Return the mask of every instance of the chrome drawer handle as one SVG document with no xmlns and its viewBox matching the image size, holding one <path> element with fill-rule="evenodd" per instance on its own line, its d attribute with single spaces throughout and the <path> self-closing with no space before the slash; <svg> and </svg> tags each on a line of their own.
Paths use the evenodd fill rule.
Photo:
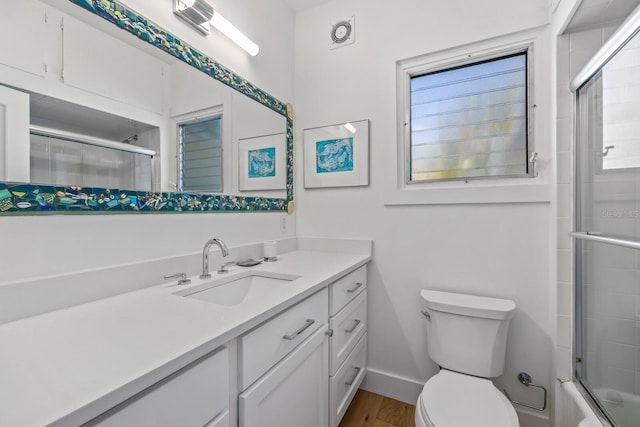
<svg viewBox="0 0 640 427">
<path fill-rule="evenodd" d="M 354 288 L 350 289 L 347 290 L 347 293 L 353 293 L 361 287 L 363 286 L 363 283 L 361 282 L 357 282 Z"/>
<path fill-rule="evenodd" d="M 360 320 L 356 319 L 355 318 L 354 325 L 349 329 L 345 329 L 345 332 L 348 333 L 352 333 L 358 326 L 361 322 Z"/>
<path fill-rule="evenodd" d="M 292 340 L 294 339 L 301 334 L 308 328 L 313 324 L 315 323 L 315 320 L 309 319 L 307 319 L 304 325 L 293 333 L 289 335 L 285 335 L 284 334 L 283 339 L 288 340 Z"/>
<path fill-rule="evenodd" d="M 345 382 L 345 385 L 350 386 L 353 384 L 358 376 L 361 369 L 360 367 L 355 367 L 355 374 L 350 380 Z"/>
</svg>

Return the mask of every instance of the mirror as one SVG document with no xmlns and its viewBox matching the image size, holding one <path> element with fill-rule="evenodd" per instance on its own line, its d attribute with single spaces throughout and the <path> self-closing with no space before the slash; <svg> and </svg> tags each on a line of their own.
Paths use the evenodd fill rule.
<svg viewBox="0 0 640 427">
<path fill-rule="evenodd" d="M 11 0 L 0 24 L 4 37 L 22 41 L 0 51 L 0 136 L 0 151 L 4 156 L 0 163 L 0 213 L 75 212 L 115 212 L 250 211 L 285 211 L 293 209 L 293 121 L 287 114 L 288 106 L 116 1 L 70 0 L 83 22 L 58 9 L 53 10 L 37 0 Z M 184 181 L 179 174 L 187 162 L 177 163 L 181 157 L 179 128 L 212 117 L 220 117 L 222 171 L 218 171 L 223 193 L 184 189 L 177 193 Z M 114 152 L 112 144 L 119 150 L 126 144 L 128 152 L 117 156 L 76 150 L 72 153 L 64 144 L 78 135 L 89 137 L 79 146 L 96 147 L 106 140 L 106 153 Z M 57 34 L 51 35 L 53 25 L 23 26 L 24 16 L 32 16 L 34 22 L 58 19 L 64 24 Z M 65 163 L 70 158 L 90 159 L 87 165 Z M 118 165 L 129 173 L 113 173 L 105 164 Z M 36 127 L 29 151 L 29 127 Z M 99 24 L 85 10 L 105 19 Z M 62 133 L 62 137 L 46 135 L 51 129 Z M 195 153 L 198 163 L 206 156 Z M 56 172 L 56 163 L 60 163 L 62 172 Z M 110 32 L 94 28 L 105 26 Z M 215 168 L 206 166 L 207 174 Z"/>
</svg>

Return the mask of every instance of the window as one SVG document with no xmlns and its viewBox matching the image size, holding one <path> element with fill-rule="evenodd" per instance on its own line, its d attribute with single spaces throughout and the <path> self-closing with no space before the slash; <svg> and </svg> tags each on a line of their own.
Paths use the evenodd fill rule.
<svg viewBox="0 0 640 427">
<path fill-rule="evenodd" d="M 179 143 L 179 191 L 192 192 L 222 192 L 222 147 L 221 114 L 217 116 L 199 119 L 178 125 Z"/>
<path fill-rule="evenodd" d="M 408 75 L 409 104 L 408 142 L 406 146 L 407 183 L 443 180 L 465 180 L 479 178 L 525 176 L 533 174 L 528 159 L 530 150 L 528 132 L 530 119 L 528 115 L 529 95 L 528 73 L 529 49 L 521 50 L 465 64 L 442 68 L 432 71 L 423 69 L 411 71 Z"/>
</svg>

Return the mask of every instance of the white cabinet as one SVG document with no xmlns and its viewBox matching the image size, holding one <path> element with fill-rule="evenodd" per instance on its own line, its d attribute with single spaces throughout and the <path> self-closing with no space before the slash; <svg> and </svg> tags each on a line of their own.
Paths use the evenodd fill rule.
<svg viewBox="0 0 640 427">
<path fill-rule="evenodd" d="M 367 290 L 366 264 L 337 280 L 328 286 L 227 343 L 225 347 L 195 362 L 88 423 L 89 426 L 184 427 L 238 427 L 336 427 L 345 413 L 366 373 L 367 355 Z M 237 405 L 229 404 L 237 395 Z"/>
<path fill-rule="evenodd" d="M 332 283 L 329 288 L 330 306 L 330 315 L 334 315 L 338 312 L 359 293 L 366 288 L 367 277 L 366 272 L 366 264 Z"/>
<path fill-rule="evenodd" d="M 366 264 L 356 270 L 339 279 L 329 286 L 329 305 L 330 309 L 329 328 L 331 333 L 330 344 L 330 366 L 329 427 L 337 427 L 364 378 L 366 371 L 367 291 L 367 285 Z"/>
<path fill-rule="evenodd" d="M 29 95 L 17 90 L 6 87 L 0 85 L 0 181 L 30 182 L 29 132 L 30 111 L 29 102 Z"/>
<path fill-rule="evenodd" d="M 366 332 L 358 342 L 350 355 L 337 372 L 330 379 L 330 426 L 337 426 L 344 415 L 346 411 L 365 375 L 367 359 L 366 344 Z"/>
<path fill-rule="evenodd" d="M 365 333 L 367 329 L 367 291 L 365 289 L 350 303 L 342 310 L 329 320 L 329 328 L 332 332 L 330 343 L 330 372 L 332 376 L 344 362 L 359 340 Z"/>
<path fill-rule="evenodd" d="M 319 329 L 239 396 L 239 427 L 301 427 L 326 427 L 328 423 L 328 350 L 325 324 Z"/>
<path fill-rule="evenodd" d="M 228 410 L 225 410 L 204 426 L 205 427 L 230 427 L 230 415 Z"/>
<path fill-rule="evenodd" d="M 229 427 L 229 353 L 227 347 L 223 347 L 196 361 L 88 423 L 85 426 L 116 427 L 128 426 L 145 427 L 204 427 Z"/>
<path fill-rule="evenodd" d="M 0 26 L 2 37 L 4 41 L 0 54 L 0 64 L 4 64 L 12 68 L 23 71 L 41 77 L 45 76 L 45 54 L 48 44 L 46 26 L 46 11 L 45 6 L 42 2 L 34 0 L 2 0 L 2 13 L 0 13 Z"/>
<path fill-rule="evenodd" d="M 322 331 L 326 331 L 326 325 L 328 314 L 328 289 L 324 289 L 283 312 L 244 335 L 238 339 L 239 364 L 239 389 L 244 390 L 249 386 L 271 367 L 280 360 L 319 328 L 324 327 Z"/>
<path fill-rule="evenodd" d="M 64 18 L 63 44 L 64 84 L 106 97 L 128 105 L 132 105 L 159 114 L 163 113 L 164 91 L 160 89 L 166 85 L 164 74 L 170 74 L 162 61 L 143 51 L 71 17 Z"/>
</svg>

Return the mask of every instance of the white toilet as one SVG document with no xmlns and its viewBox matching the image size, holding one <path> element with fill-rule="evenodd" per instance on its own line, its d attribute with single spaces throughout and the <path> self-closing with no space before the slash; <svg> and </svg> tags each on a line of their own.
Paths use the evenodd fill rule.
<svg viewBox="0 0 640 427">
<path fill-rule="evenodd" d="M 509 324 L 516 307 L 514 301 L 429 290 L 421 290 L 421 296 L 427 329 L 428 353 L 431 359 L 441 367 L 440 372 L 427 381 L 416 405 L 415 417 L 416 427 L 519 427 L 519 422 L 515 410 L 511 403 L 493 384 L 488 378 L 500 376 L 504 370 L 506 346 Z"/>
</svg>

